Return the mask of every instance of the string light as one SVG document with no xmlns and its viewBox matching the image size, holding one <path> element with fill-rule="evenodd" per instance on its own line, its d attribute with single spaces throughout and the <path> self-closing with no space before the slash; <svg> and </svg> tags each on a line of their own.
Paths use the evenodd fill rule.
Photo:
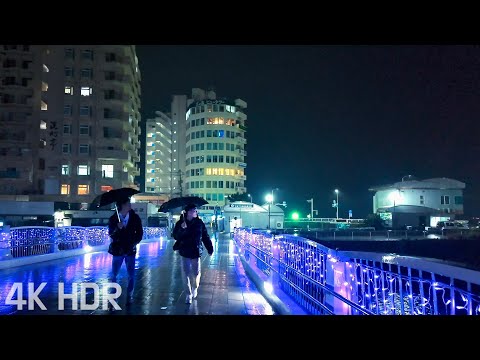
<svg viewBox="0 0 480 360">
<path fill-rule="evenodd" d="M 11 228 L 9 232 L 0 232 L 0 248 L 6 249 L 10 249 L 13 257 L 18 257 L 43 254 L 55 252 L 56 249 L 61 251 L 73 249 L 84 248 L 91 249 L 97 246 L 109 244 L 111 240 L 108 234 L 108 227 L 87 227 L 70 226 L 57 228 L 47 227 L 25 227 Z M 160 238 L 167 236 L 167 229 L 163 227 L 144 227 L 144 232 L 143 239 Z"/>
<path fill-rule="evenodd" d="M 337 293 L 375 314 L 401 314 L 414 315 L 433 314 L 448 315 L 452 313 L 480 315 L 480 296 L 440 282 L 406 275 L 363 264 L 361 259 L 350 259 L 344 262 L 333 256 L 323 247 L 311 245 L 311 241 L 291 235 L 277 237 L 279 272 L 280 278 L 279 286 L 299 303 L 314 313 L 320 313 L 320 307 L 312 302 L 308 297 L 298 290 L 299 288 L 323 305 L 330 306 L 326 301 L 325 292 L 317 283 L 327 287 L 327 269 L 333 270 L 333 277 L 328 284 L 343 284 L 332 286 Z M 233 237 L 239 249 L 247 255 L 250 251 L 263 260 L 272 262 L 273 236 L 263 231 L 237 229 Z M 257 259 L 257 266 L 267 274 L 267 266 Z M 360 313 L 356 309 L 350 308 L 351 313 Z M 429 272 L 424 272 L 424 276 L 429 276 Z M 326 268 L 327 261 L 331 264 Z M 440 291 L 441 295 L 433 294 Z"/>
</svg>

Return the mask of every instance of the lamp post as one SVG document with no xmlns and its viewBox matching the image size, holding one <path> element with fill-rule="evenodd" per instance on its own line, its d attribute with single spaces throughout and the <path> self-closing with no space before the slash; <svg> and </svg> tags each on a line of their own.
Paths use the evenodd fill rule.
<svg viewBox="0 0 480 360">
<path fill-rule="evenodd" d="M 339 217 L 339 190 L 337 189 L 335 189 L 336 197 L 336 219 L 340 218 Z"/>
<path fill-rule="evenodd" d="M 272 189 L 272 194 L 267 194 L 265 198 L 268 204 L 268 222 L 267 229 L 270 229 L 270 211 L 271 205 L 273 202 L 273 191 Z"/>
<path fill-rule="evenodd" d="M 251 194 L 248 194 L 249 199 L 250 197 L 250 201 L 253 205 L 253 198 Z"/>
<path fill-rule="evenodd" d="M 313 211 L 314 213 L 313 204 L 313 198 L 309 199 L 306 201 L 309 202 L 311 206 L 310 217 L 312 220 L 313 218 Z"/>
</svg>

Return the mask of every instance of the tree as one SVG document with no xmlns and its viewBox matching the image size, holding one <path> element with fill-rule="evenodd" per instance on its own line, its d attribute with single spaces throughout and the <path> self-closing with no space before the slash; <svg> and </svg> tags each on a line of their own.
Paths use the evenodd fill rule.
<svg viewBox="0 0 480 360">
<path fill-rule="evenodd" d="M 364 225 L 367 227 L 373 227 L 377 230 L 381 230 L 385 228 L 385 223 L 378 214 L 369 214 L 364 221 Z"/>
<path fill-rule="evenodd" d="M 243 193 L 238 193 L 230 195 L 226 198 L 231 202 L 242 201 L 248 202 L 250 201 L 248 195 L 249 194 Z"/>
</svg>

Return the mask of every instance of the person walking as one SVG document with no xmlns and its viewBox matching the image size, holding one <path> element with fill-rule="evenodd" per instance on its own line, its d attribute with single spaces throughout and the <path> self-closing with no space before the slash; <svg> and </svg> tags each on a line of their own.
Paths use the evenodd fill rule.
<svg viewBox="0 0 480 360">
<path fill-rule="evenodd" d="M 173 237 L 176 241 L 174 250 L 178 250 L 182 258 L 182 271 L 183 279 L 186 295 L 186 304 L 191 304 L 193 299 L 197 298 L 201 274 L 201 263 L 200 261 L 204 245 L 210 257 L 213 253 L 213 245 L 205 225 L 203 221 L 198 216 L 197 208 L 194 204 L 190 204 L 185 207 L 183 216 L 175 225 L 173 232 Z"/>
<path fill-rule="evenodd" d="M 133 302 L 133 295 L 135 280 L 135 263 L 136 245 L 143 239 L 143 229 L 140 217 L 135 212 L 131 207 L 130 199 L 127 198 L 117 202 L 116 206 L 118 211 L 110 217 L 108 226 L 109 230 L 109 235 L 112 241 L 109 247 L 108 252 L 113 256 L 112 263 L 112 282 L 117 282 L 117 277 L 124 260 L 128 275 L 127 298 L 127 303 Z"/>
</svg>

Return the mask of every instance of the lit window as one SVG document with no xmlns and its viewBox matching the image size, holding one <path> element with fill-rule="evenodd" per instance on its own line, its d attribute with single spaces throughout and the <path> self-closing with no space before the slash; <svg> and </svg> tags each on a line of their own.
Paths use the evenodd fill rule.
<svg viewBox="0 0 480 360">
<path fill-rule="evenodd" d="M 78 195 L 88 195 L 89 193 L 89 185 L 78 185 Z"/>
<path fill-rule="evenodd" d="M 113 165 L 102 165 L 102 176 L 105 178 L 113 178 L 114 176 L 114 174 Z"/>
<path fill-rule="evenodd" d="M 88 96 L 92 95 L 92 93 L 93 89 L 90 87 L 81 87 L 81 96 Z"/>
<path fill-rule="evenodd" d="M 65 94 L 73 95 L 73 86 L 65 86 Z"/>
<path fill-rule="evenodd" d="M 78 168 L 78 175 L 86 176 L 89 175 L 89 166 L 87 165 L 79 165 Z"/>
<path fill-rule="evenodd" d="M 69 175 L 70 173 L 70 166 L 68 165 L 62 165 L 62 175 Z"/>
<path fill-rule="evenodd" d="M 61 187 L 61 194 L 64 195 L 69 195 L 70 193 L 70 185 L 66 184 L 62 184 Z"/>
<path fill-rule="evenodd" d="M 101 186 L 101 191 L 103 192 L 107 192 L 113 189 L 113 187 L 111 186 Z"/>
<path fill-rule="evenodd" d="M 44 111 L 48 110 L 48 106 L 42 99 L 41 101 L 41 110 Z"/>
<path fill-rule="evenodd" d="M 45 121 L 41 120 L 40 123 L 40 129 L 45 130 L 47 129 L 47 123 Z"/>
</svg>

